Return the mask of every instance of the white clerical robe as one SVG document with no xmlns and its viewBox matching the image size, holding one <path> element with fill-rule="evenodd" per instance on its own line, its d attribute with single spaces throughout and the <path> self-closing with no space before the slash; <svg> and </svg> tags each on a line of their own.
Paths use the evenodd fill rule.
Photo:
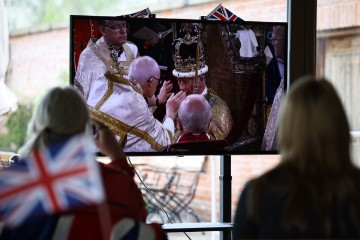
<svg viewBox="0 0 360 240">
<path fill-rule="evenodd" d="M 167 117 L 163 123 L 154 118 L 153 114 L 150 110 L 142 94 L 142 90 L 140 86 L 136 81 L 108 73 L 95 80 L 93 85 L 90 91 L 87 103 L 91 112 L 91 116 L 107 125 L 116 135 L 125 152 L 152 152 L 161 150 L 165 146 L 171 144 L 174 131 L 174 121 Z"/>
<path fill-rule="evenodd" d="M 102 37 L 94 43 L 93 40 L 90 40 L 86 48 L 81 52 L 74 81 L 75 86 L 84 97 L 85 100 L 87 100 L 91 88 L 95 80 L 106 72 L 110 70 L 113 63 L 110 57 L 110 52 L 106 43 Z M 130 42 L 128 42 L 123 45 L 124 52 L 120 55 L 118 59 L 119 63 L 124 75 L 127 75 L 129 66 L 134 59 L 139 56 L 138 49 L 136 45 Z"/>
</svg>

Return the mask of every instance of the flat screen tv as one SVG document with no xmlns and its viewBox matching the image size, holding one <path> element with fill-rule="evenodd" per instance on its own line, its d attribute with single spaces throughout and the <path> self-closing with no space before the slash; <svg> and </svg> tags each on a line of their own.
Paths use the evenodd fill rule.
<svg viewBox="0 0 360 240">
<path fill-rule="evenodd" d="M 87 75 L 95 75 L 94 70 L 107 61 L 111 61 L 110 49 L 108 44 L 104 49 L 98 48 L 96 42 L 101 41 L 102 35 L 99 27 L 105 19 L 105 28 L 110 28 L 114 32 L 126 31 L 127 41 L 136 46 L 139 56 L 149 56 L 156 60 L 162 73 L 155 94 L 156 95 L 165 80 L 171 80 L 175 94 L 179 90 L 178 79 L 176 75 L 179 66 L 175 62 L 178 55 L 182 50 L 177 49 L 175 44 L 189 36 L 194 37 L 196 43 L 197 55 L 191 57 L 196 59 L 194 65 L 199 69 L 204 65 L 208 66 L 204 74 L 208 93 L 212 91 L 227 104 L 232 121 L 231 125 L 223 121 L 221 117 L 217 119 L 217 131 L 221 131 L 228 126 L 229 128 L 224 135 L 217 137 L 219 141 L 184 144 L 175 152 L 168 152 L 165 144 L 159 144 L 152 136 L 153 129 L 143 130 L 135 122 L 122 120 L 103 112 L 101 117 L 93 112 L 94 106 L 89 106 L 91 115 L 99 120 L 104 121 L 118 136 L 119 143 L 123 145 L 127 155 L 132 156 L 170 155 L 259 154 L 274 154 L 278 153 L 277 140 L 277 115 L 281 95 L 286 91 L 287 47 L 288 24 L 281 22 L 236 22 L 214 21 L 203 19 L 198 20 L 149 18 L 132 18 L 97 16 L 85 16 L 71 15 L 70 20 L 70 83 L 78 88 L 80 92 L 84 91 L 75 78 L 80 77 L 86 79 Z M 105 92 L 95 91 L 91 95 L 98 98 L 100 105 L 109 100 L 109 96 L 114 93 L 121 95 L 121 91 L 115 89 L 114 85 L 107 84 Z M 162 123 L 165 113 L 165 104 L 151 108 L 154 118 Z M 100 62 L 95 65 L 85 65 L 78 60 L 83 52 L 83 58 L 99 58 Z M 121 97 L 118 102 L 112 102 L 113 111 L 118 111 L 117 104 L 126 105 L 132 103 L 132 99 Z M 134 138 L 139 138 L 146 144 L 152 146 L 142 148 L 142 143 L 128 149 L 128 144 L 134 144 Z M 118 26 L 106 26 L 107 20 L 121 20 L 127 22 Z M 92 42 L 92 50 L 98 53 L 85 55 L 84 49 Z M 88 92 L 96 83 L 86 83 Z M 129 65 L 132 60 L 128 60 L 124 67 Z M 177 141 L 172 135 L 172 144 Z M 104 66 L 102 77 L 107 71 Z M 121 74 L 126 75 L 125 69 Z M 96 75 L 94 82 L 98 81 Z M 214 110 L 213 115 L 218 114 Z"/>
</svg>

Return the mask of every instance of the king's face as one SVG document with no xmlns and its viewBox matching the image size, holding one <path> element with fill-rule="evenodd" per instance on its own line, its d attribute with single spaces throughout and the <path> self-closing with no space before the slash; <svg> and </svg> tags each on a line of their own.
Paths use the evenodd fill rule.
<svg viewBox="0 0 360 240">
<path fill-rule="evenodd" d="M 180 90 L 185 92 L 187 96 L 188 95 L 189 95 L 193 93 L 194 82 L 194 78 L 192 77 L 190 78 L 177 78 L 177 80 Z"/>
<path fill-rule="evenodd" d="M 180 90 L 186 93 L 186 95 L 190 95 L 194 93 L 195 81 L 195 77 L 190 77 L 186 78 L 176 78 L 177 82 L 178 82 L 179 88 Z M 199 75 L 198 78 L 198 88 L 196 92 L 197 93 L 202 93 L 206 87 L 204 75 Z"/>
</svg>

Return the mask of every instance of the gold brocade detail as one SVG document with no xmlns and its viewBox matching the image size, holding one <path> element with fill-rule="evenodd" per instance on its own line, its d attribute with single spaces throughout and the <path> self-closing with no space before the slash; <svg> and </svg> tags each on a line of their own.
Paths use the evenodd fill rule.
<svg viewBox="0 0 360 240">
<path fill-rule="evenodd" d="M 122 75 L 127 75 L 128 73 L 129 67 L 132 62 L 135 58 L 134 54 L 130 47 L 126 44 L 124 44 L 122 45 L 124 52 L 126 61 L 120 61 L 114 62 L 114 60 L 110 58 L 110 59 L 109 63 L 113 70 L 115 70 L 117 74 Z M 132 42 L 127 42 L 130 43 Z"/>
<path fill-rule="evenodd" d="M 124 52 L 126 61 L 118 61 L 118 65 L 116 68 L 115 64 L 117 64 L 111 59 L 110 54 L 108 47 L 103 38 L 102 38 L 94 43 L 91 43 L 91 48 L 97 57 L 105 64 L 107 71 L 115 71 L 115 73 L 119 74 L 118 70 L 117 72 L 117 67 L 119 68 L 121 76 L 122 75 L 126 75 L 128 74 L 128 70 L 131 63 L 138 55 L 135 56 L 131 49 L 128 45 L 127 43 L 132 44 L 134 43 L 128 42 L 124 44 L 123 45 Z"/>
<path fill-rule="evenodd" d="M 125 136 L 120 138 L 118 142 L 120 146 L 124 149 L 127 141 L 127 137 L 125 134 Z"/>
<path fill-rule="evenodd" d="M 210 135 L 212 139 L 221 140 L 225 139 L 228 135 L 229 134 L 232 127 L 233 123 L 229 108 L 225 102 L 217 96 L 217 101 L 211 109 L 211 117 L 209 129 L 209 135 Z"/>
<path fill-rule="evenodd" d="M 173 140 L 173 135 L 172 137 L 173 133 L 172 135 L 171 131 L 167 130 L 170 140 L 171 143 Z"/>
<path fill-rule="evenodd" d="M 116 68 L 116 64 L 112 59 L 108 60 L 107 66 L 111 66 L 107 69 L 113 73 L 111 74 L 124 75 L 128 75 L 129 67 L 132 62 L 133 61 L 119 61 L 117 66 Z"/>
<path fill-rule="evenodd" d="M 112 130 L 114 134 L 118 135 L 120 138 L 125 140 L 128 133 L 132 134 L 147 142 L 151 145 L 151 147 L 157 151 L 160 151 L 163 147 L 162 145 L 158 143 L 147 133 L 146 132 L 134 127 L 135 126 L 130 126 L 123 122 L 115 118 L 97 110 L 94 108 L 88 105 L 88 107 L 91 117 L 92 117 L 97 120 L 102 122 Z M 121 145 L 122 141 L 120 141 Z"/>
<path fill-rule="evenodd" d="M 210 88 L 208 88 L 208 90 L 206 94 L 204 95 L 205 99 L 209 101 L 211 96 L 214 95 L 216 95 L 214 91 Z"/>
<path fill-rule="evenodd" d="M 139 86 L 138 83 L 132 80 L 124 78 L 123 76 L 115 75 L 109 72 L 107 72 L 103 75 L 108 79 L 109 82 L 113 82 L 125 85 L 127 85 L 133 88 L 134 91 L 142 95 L 143 94 L 142 90 Z"/>
<path fill-rule="evenodd" d="M 98 110 L 100 109 L 105 102 L 109 99 L 113 92 L 113 82 L 109 81 L 108 82 L 108 88 L 107 90 L 99 102 L 96 104 L 95 109 Z"/>
</svg>

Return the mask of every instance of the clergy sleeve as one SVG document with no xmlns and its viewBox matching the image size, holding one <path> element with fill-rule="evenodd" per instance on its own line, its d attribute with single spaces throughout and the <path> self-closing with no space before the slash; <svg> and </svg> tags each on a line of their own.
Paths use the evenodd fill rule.
<svg viewBox="0 0 360 240">
<path fill-rule="evenodd" d="M 168 117 L 167 117 L 163 123 L 164 128 L 168 129 L 171 133 L 173 136 L 174 134 L 175 129 L 174 124 L 174 120 Z"/>
</svg>

